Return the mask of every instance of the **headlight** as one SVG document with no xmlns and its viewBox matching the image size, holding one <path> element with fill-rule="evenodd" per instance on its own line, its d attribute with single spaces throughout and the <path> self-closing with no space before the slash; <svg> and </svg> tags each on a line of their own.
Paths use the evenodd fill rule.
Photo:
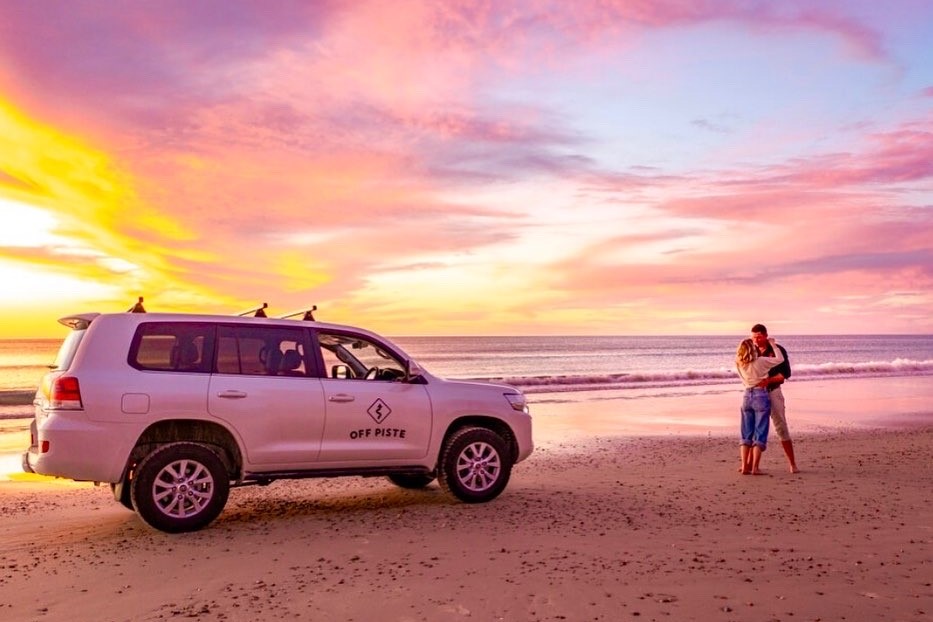
<svg viewBox="0 0 933 622">
<path fill-rule="evenodd" d="M 527 413 L 528 411 L 527 402 L 524 395 L 520 393 L 505 393 L 504 396 L 514 410 Z"/>
</svg>

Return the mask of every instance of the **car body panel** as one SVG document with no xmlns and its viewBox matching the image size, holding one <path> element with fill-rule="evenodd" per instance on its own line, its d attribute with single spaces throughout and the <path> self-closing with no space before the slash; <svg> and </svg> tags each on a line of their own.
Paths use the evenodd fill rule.
<svg viewBox="0 0 933 622">
<path fill-rule="evenodd" d="M 359 460 L 376 462 L 398 460 L 426 465 L 433 430 L 432 409 L 426 385 L 379 381 L 324 379 L 322 383 L 326 400 L 327 418 L 320 461 L 339 463 Z"/>
<path fill-rule="evenodd" d="M 296 468 L 310 468 L 318 460 L 325 417 L 324 399 L 320 379 L 307 377 L 274 377 L 215 374 L 211 376 L 207 400 L 209 413 L 221 420 L 230 428 L 236 430 L 244 449 L 245 469 L 250 470 Z"/>
</svg>

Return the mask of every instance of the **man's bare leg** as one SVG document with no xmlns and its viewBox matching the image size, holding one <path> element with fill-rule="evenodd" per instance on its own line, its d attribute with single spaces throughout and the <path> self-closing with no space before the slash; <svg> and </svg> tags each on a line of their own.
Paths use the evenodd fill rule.
<svg viewBox="0 0 933 622">
<path fill-rule="evenodd" d="M 740 464 L 739 471 L 744 474 L 749 474 L 751 471 L 751 454 L 750 447 L 746 445 L 740 445 Z"/>
<path fill-rule="evenodd" d="M 793 444 L 791 440 L 787 440 L 785 441 L 781 441 L 782 446 L 787 459 L 790 473 L 799 473 L 799 470 L 795 462 L 795 457 L 793 448 Z"/>
</svg>

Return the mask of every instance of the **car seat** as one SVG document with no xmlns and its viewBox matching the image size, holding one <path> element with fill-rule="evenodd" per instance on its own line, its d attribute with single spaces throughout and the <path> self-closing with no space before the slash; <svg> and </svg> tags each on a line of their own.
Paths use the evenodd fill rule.
<svg viewBox="0 0 933 622">
<path fill-rule="evenodd" d="M 260 353 L 260 360 L 263 364 L 266 375 L 277 375 L 279 374 L 282 357 L 282 353 L 278 346 L 279 345 L 265 346 Z"/>
<path fill-rule="evenodd" d="M 306 375 L 298 369 L 302 364 L 302 358 L 298 351 L 294 349 L 290 349 L 285 352 L 282 358 L 281 368 L 280 374 L 287 376 L 302 376 Z"/>
<path fill-rule="evenodd" d="M 181 341 L 174 346 L 172 354 L 172 366 L 175 370 L 184 371 L 197 370 L 200 366 L 200 353 L 195 343 L 188 341 Z"/>
</svg>

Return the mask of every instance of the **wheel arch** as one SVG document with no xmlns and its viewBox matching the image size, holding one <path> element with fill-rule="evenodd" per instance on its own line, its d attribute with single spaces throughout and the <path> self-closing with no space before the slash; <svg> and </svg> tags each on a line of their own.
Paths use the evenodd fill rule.
<svg viewBox="0 0 933 622">
<path fill-rule="evenodd" d="M 501 419 L 484 415 L 468 415 L 457 418 L 449 424 L 440 445 L 438 455 L 439 460 L 450 437 L 463 428 L 472 427 L 477 427 L 489 429 L 496 433 L 505 441 L 510 452 L 512 461 L 516 461 L 519 453 L 517 438 L 509 425 Z"/>
<path fill-rule="evenodd" d="M 155 422 L 146 428 L 137 440 L 125 467 L 123 481 L 139 462 L 156 447 L 170 443 L 184 441 L 201 443 L 213 447 L 230 475 L 231 479 L 239 479 L 242 470 L 243 460 L 240 447 L 231 431 L 219 423 L 195 419 L 174 419 Z"/>
</svg>

